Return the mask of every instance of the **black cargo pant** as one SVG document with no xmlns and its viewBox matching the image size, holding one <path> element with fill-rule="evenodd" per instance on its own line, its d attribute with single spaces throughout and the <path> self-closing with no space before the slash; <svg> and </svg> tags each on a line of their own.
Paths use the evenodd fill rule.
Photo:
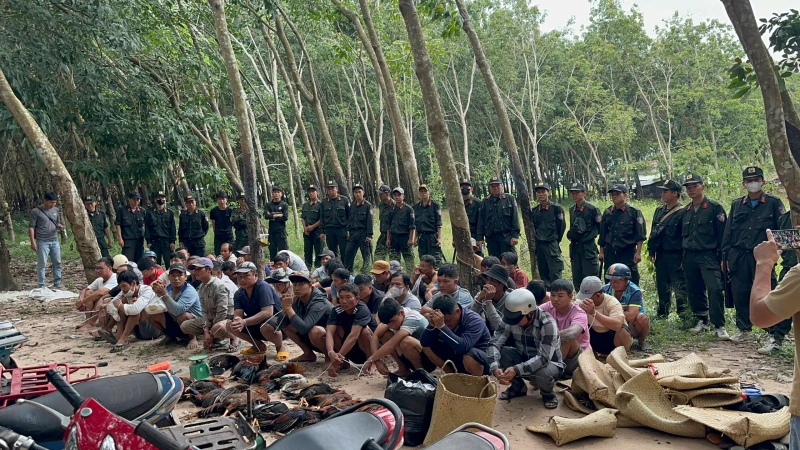
<svg viewBox="0 0 800 450">
<path fill-rule="evenodd" d="M 371 268 L 371 252 L 372 254 L 371 242 L 366 241 L 367 235 L 366 230 L 360 229 L 349 232 L 345 253 L 344 262 L 346 268 L 352 273 L 354 272 L 355 257 L 360 249 L 362 258 L 362 272 L 365 272 Z"/>
<path fill-rule="evenodd" d="M 714 327 L 720 327 L 725 325 L 724 308 L 724 291 L 725 287 L 722 273 L 720 267 L 720 261 L 716 250 L 701 251 L 685 250 L 683 258 L 683 268 L 685 281 L 690 307 L 694 315 L 699 319 L 710 322 Z"/>
<path fill-rule="evenodd" d="M 433 256 L 436 261 L 436 267 L 440 266 L 443 259 L 443 254 L 440 245 L 437 245 L 437 232 L 432 233 L 421 233 L 418 238 L 417 243 L 419 254 L 420 257 L 427 254 Z"/>
<path fill-rule="evenodd" d="M 665 317 L 669 315 L 672 302 L 672 295 L 675 295 L 677 313 L 681 314 L 687 309 L 687 298 L 685 286 L 685 279 L 682 266 L 683 260 L 683 254 L 682 250 L 670 251 L 662 251 L 657 251 L 655 263 L 655 278 L 658 296 L 658 304 L 657 317 Z"/>
<path fill-rule="evenodd" d="M 144 249 L 143 251 L 144 242 L 144 238 L 132 239 L 127 239 L 123 238 L 124 244 L 122 247 L 122 254 L 126 256 L 130 262 L 136 263 L 143 255 Z"/>
<path fill-rule="evenodd" d="M 283 250 L 288 250 L 288 242 L 286 229 L 281 229 L 283 230 L 278 230 L 273 233 L 270 233 L 269 238 L 269 243 L 270 259 L 275 257 L 277 253 Z"/>
<path fill-rule="evenodd" d="M 110 257 L 108 245 L 104 236 L 96 236 L 96 238 L 101 254 L 102 257 Z"/>
<path fill-rule="evenodd" d="M 410 273 L 415 263 L 413 253 L 410 246 L 408 245 L 408 241 L 410 234 L 404 234 L 391 233 L 390 246 L 390 258 L 400 262 L 402 256 L 407 273 Z"/>
<path fill-rule="evenodd" d="M 604 247 L 604 271 L 607 271 L 610 266 L 617 263 L 621 263 L 627 265 L 631 271 L 631 281 L 639 286 L 640 276 L 637 264 L 633 262 L 633 257 L 636 251 L 636 245 L 621 248 L 617 248 L 608 246 Z"/>
<path fill-rule="evenodd" d="M 544 241 L 536 240 L 535 254 L 538 268 L 541 278 L 544 282 L 545 288 L 549 290 L 551 283 L 556 280 L 561 278 L 564 266 L 558 241 Z"/>
<path fill-rule="evenodd" d="M 319 228 L 316 228 L 308 234 L 303 234 L 304 244 L 304 260 L 308 268 L 310 268 L 316 264 L 316 258 L 318 258 L 323 248 L 323 243 L 319 236 L 320 235 Z"/>
<path fill-rule="evenodd" d="M 168 268 L 170 264 L 170 256 L 172 251 L 170 248 L 171 241 L 167 238 L 153 238 L 150 242 L 150 248 L 156 255 L 156 263 L 161 264 L 164 268 Z"/>
<path fill-rule="evenodd" d="M 191 256 L 205 257 L 205 238 L 197 238 L 195 239 L 183 239 L 182 241 L 185 247 Z"/>
<path fill-rule="evenodd" d="M 345 227 L 330 227 L 325 230 L 327 245 L 328 248 L 335 253 L 337 257 L 344 258 L 345 256 L 347 241 L 347 231 Z"/>
<path fill-rule="evenodd" d="M 728 265 L 731 276 L 731 290 L 733 294 L 733 302 L 735 307 L 737 320 L 736 325 L 739 330 L 748 331 L 752 330 L 752 324 L 750 320 L 750 296 L 755 274 L 755 261 L 752 250 L 737 248 L 732 248 L 728 254 Z M 774 268 L 771 275 L 771 286 L 773 289 L 778 285 Z M 766 329 L 771 332 L 772 327 Z"/>
<path fill-rule="evenodd" d="M 584 278 L 591 276 L 600 276 L 600 264 L 598 258 L 598 252 L 596 242 L 592 241 L 580 243 L 570 243 L 570 260 L 574 287 L 577 291 Z"/>
<path fill-rule="evenodd" d="M 503 252 L 512 252 L 516 253 L 516 247 L 510 244 L 511 237 L 506 233 L 494 233 L 486 236 L 486 243 L 489 255 L 497 257 L 499 259 Z"/>
<path fill-rule="evenodd" d="M 386 238 L 389 231 L 382 231 L 378 239 L 375 244 L 374 260 L 388 260 L 390 255 L 391 250 L 386 244 Z"/>
</svg>

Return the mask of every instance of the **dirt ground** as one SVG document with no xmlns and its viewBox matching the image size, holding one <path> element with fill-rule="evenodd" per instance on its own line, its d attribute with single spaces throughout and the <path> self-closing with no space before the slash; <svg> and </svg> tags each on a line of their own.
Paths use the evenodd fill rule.
<svg viewBox="0 0 800 450">
<path fill-rule="evenodd" d="M 65 300 L 42 303 L 31 299 L 24 293 L 0 293 L 0 320 L 10 320 L 29 338 L 29 342 L 15 353 L 14 357 L 20 365 L 27 366 L 57 362 L 66 362 L 72 364 L 95 364 L 106 362 L 108 366 L 98 369 L 101 376 L 120 375 L 146 370 L 147 365 L 169 360 L 178 376 L 188 377 L 189 356 L 193 354 L 181 346 L 160 347 L 156 342 L 135 342 L 127 351 L 117 354 L 109 353 L 110 346 L 104 342 L 95 342 L 87 335 L 76 334 L 73 329 L 83 318 L 72 310 L 73 301 Z M 698 353 L 712 366 L 729 368 L 744 381 L 752 382 L 767 392 L 779 392 L 789 395 L 793 367 L 785 361 L 757 354 L 757 343 L 740 344 L 729 342 L 717 342 L 702 351 L 691 348 L 658 349 L 669 360 L 676 359 L 693 351 Z M 581 417 L 563 404 L 563 398 L 559 395 L 560 406 L 556 411 L 544 410 L 538 393 L 532 393 L 525 398 L 516 399 L 512 402 L 497 402 L 493 426 L 507 436 L 514 449 L 547 449 L 556 447 L 549 437 L 530 433 L 525 430 L 526 425 L 546 422 L 550 416 Z M 614 438 L 597 438 L 578 441 L 563 447 L 568 449 L 589 446 L 598 450 L 609 450 L 634 446 L 640 449 L 709 449 L 717 447 L 704 440 L 683 438 L 643 428 L 619 428 Z M 324 372 L 325 366 L 321 357 L 317 363 L 305 365 L 305 376 L 320 378 L 336 388 L 344 389 L 354 397 L 364 399 L 383 395 L 386 379 L 378 375 L 357 377 L 358 371 L 354 369 L 342 372 L 338 378 L 330 379 Z M 188 402 L 181 402 L 174 415 L 181 420 L 190 420 L 195 407 Z M 73 268 L 64 279 L 80 279 L 80 273 Z M 289 348 L 294 356 L 299 355 L 299 349 L 290 344 Z M 31 270 L 29 277 L 17 275 L 19 280 L 36 278 Z M 66 286 L 76 293 L 76 288 L 68 282 Z M 274 440 L 275 436 L 266 435 L 268 442 Z M 267 356 L 274 359 L 274 351 Z M 33 287 L 24 282 L 26 288 Z"/>
</svg>

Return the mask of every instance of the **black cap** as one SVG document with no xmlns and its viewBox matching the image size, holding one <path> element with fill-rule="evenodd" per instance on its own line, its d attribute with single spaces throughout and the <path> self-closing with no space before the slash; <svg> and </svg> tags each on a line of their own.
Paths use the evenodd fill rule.
<svg viewBox="0 0 800 450">
<path fill-rule="evenodd" d="M 184 202 L 194 202 L 195 200 L 195 198 L 190 194 L 191 195 L 186 195 L 184 198 Z"/>
<path fill-rule="evenodd" d="M 238 199 L 242 199 L 246 198 L 246 196 L 244 192 L 240 192 L 237 196 L 237 201 Z"/>
<path fill-rule="evenodd" d="M 689 184 L 702 183 L 703 183 L 703 181 L 702 176 L 691 173 L 690 173 L 686 175 L 686 177 L 683 186 L 685 186 Z"/>
<path fill-rule="evenodd" d="M 495 184 L 502 184 L 502 182 L 499 177 L 495 176 L 491 178 L 490 179 L 488 184 L 490 185 Z"/>
<path fill-rule="evenodd" d="M 551 190 L 551 186 L 547 183 L 540 181 L 534 186 L 534 191 L 535 191 L 541 188 L 546 190 L 549 191 Z"/>
<path fill-rule="evenodd" d="M 307 187 L 307 191 L 314 190 L 314 191 L 318 191 L 318 190 L 317 186 L 312 184 Z"/>
<path fill-rule="evenodd" d="M 491 278 L 497 281 L 506 286 L 510 289 L 512 289 L 516 286 L 510 284 L 509 279 L 510 281 L 509 274 L 506 268 L 499 264 L 494 264 L 488 271 L 483 273 L 481 276 Z"/>
<path fill-rule="evenodd" d="M 616 191 L 621 192 L 626 194 L 628 193 L 628 189 L 626 185 L 622 184 L 615 184 L 606 192 L 610 193 Z"/>
<path fill-rule="evenodd" d="M 678 191 L 679 193 L 682 189 L 681 185 L 676 182 L 677 181 L 671 180 L 667 180 L 657 187 L 658 189 L 667 190 Z"/>
<path fill-rule="evenodd" d="M 474 183 L 471 180 L 467 179 L 462 181 L 461 180 L 460 186 L 469 185 L 467 186 L 474 187 Z"/>
<path fill-rule="evenodd" d="M 218 191 L 215 197 L 217 199 L 226 199 L 228 198 L 228 194 L 227 193 L 223 191 Z"/>
<path fill-rule="evenodd" d="M 361 189 L 363 191 L 365 190 L 362 184 L 358 183 L 357 183 L 352 186 L 352 190 L 355 191 L 357 189 Z"/>
<path fill-rule="evenodd" d="M 326 187 L 338 187 L 338 183 L 334 180 L 329 180 L 326 185 Z"/>
<path fill-rule="evenodd" d="M 278 185 L 273 185 L 271 191 L 274 192 L 276 191 L 283 192 L 283 189 Z"/>
<path fill-rule="evenodd" d="M 131 199 L 141 199 L 141 196 L 139 192 L 137 191 L 133 191 L 128 194 L 128 198 Z"/>
<path fill-rule="evenodd" d="M 91 195 L 88 195 L 83 198 L 83 202 L 86 203 L 96 202 L 97 201 L 95 196 Z"/>
<path fill-rule="evenodd" d="M 187 271 L 186 267 L 181 263 L 176 263 L 169 266 L 168 273 L 172 272 L 172 271 L 176 270 L 180 271 L 185 274 Z"/>
<path fill-rule="evenodd" d="M 166 193 L 165 195 L 164 191 L 157 191 L 157 192 L 154 197 L 155 198 L 163 197 L 166 198 Z"/>
<path fill-rule="evenodd" d="M 574 182 L 568 187 L 568 191 L 572 192 L 575 191 L 579 191 L 586 192 L 587 190 L 586 186 L 583 184 L 579 182 Z"/>
<path fill-rule="evenodd" d="M 387 194 L 391 193 L 391 189 L 390 186 L 383 184 L 385 185 L 381 185 L 378 190 L 379 193 L 387 193 Z"/>
<path fill-rule="evenodd" d="M 762 177 L 763 179 L 763 170 L 760 168 L 756 166 L 750 166 L 748 167 L 747 167 L 743 170 L 742 175 L 743 179 L 755 177 Z"/>
</svg>

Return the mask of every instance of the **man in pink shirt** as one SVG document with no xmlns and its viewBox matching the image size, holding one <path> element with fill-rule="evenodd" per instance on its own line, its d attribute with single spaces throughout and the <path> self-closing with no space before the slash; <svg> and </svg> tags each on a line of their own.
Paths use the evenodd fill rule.
<svg viewBox="0 0 800 450">
<path fill-rule="evenodd" d="M 588 318 L 585 312 L 576 304 L 572 302 L 573 298 L 574 288 L 571 282 L 565 279 L 557 279 L 550 285 L 550 301 L 542 304 L 539 309 L 547 312 L 556 320 L 559 331 L 559 335 L 561 342 L 561 351 L 565 367 L 564 376 L 569 379 L 578 367 L 578 357 L 582 351 L 591 351 Z"/>
</svg>

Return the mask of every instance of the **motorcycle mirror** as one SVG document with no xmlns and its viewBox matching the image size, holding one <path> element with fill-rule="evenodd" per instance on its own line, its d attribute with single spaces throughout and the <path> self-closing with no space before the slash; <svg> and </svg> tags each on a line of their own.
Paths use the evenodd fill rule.
<svg viewBox="0 0 800 450">
<path fill-rule="evenodd" d="M 56 417 L 59 421 L 62 428 L 65 429 L 69 426 L 70 418 L 53 409 L 49 407 L 33 401 L 23 399 L 19 399 L 16 403 L 23 404 L 29 404 L 40 409 L 45 411 Z"/>
</svg>

